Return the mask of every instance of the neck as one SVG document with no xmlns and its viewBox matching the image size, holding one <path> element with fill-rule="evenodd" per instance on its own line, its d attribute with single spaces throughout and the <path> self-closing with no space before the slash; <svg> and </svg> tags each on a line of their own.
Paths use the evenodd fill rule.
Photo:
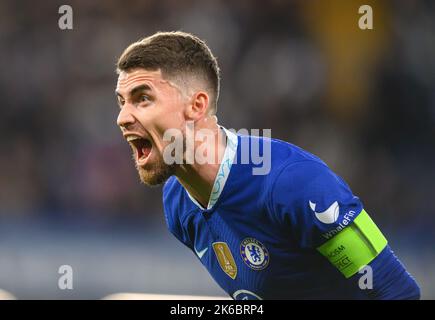
<svg viewBox="0 0 435 320">
<path fill-rule="evenodd" d="M 175 175 L 179 181 L 188 192 L 194 198 L 206 209 L 213 186 L 216 177 L 225 151 L 226 143 L 226 138 L 225 133 L 221 130 L 216 121 L 205 119 L 195 124 L 194 133 L 196 134 L 197 130 L 202 129 L 206 129 L 213 134 L 214 143 L 208 140 L 207 142 L 199 141 L 195 141 L 195 146 L 194 151 L 198 150 L 198 147 L 204 143 L 212 143 L 208 146 L 213 149 L 214 159 L 215 160 L 210 163 L 199 164 L 195 159 L 193 164 L 183 164 L 177 167 Z"/>
</svg>

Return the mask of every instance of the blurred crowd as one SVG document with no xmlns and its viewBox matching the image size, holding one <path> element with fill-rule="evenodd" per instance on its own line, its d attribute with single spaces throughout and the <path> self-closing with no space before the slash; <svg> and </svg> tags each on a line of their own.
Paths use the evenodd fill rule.
<svg viewBox="0 0 435 320">
<path fill-rule="evenodd" d="M 150 218 L 163 220 L 160 189 L 141 186 L 132 162 L 129 148 L 116 126 L 117 108 L 114 92 L 116 82 L 115 61 L 129 43 L 160 30 L 181 30 L 194 33 L 205 40 L 217 57 L 222 71 L 222 82 L 218 113 L 219 122 L 227 128 L 271 128 L 273 137 L 292 142 L 321 157 L 348 182 L 356 195 L 360 196 L 367 210 L 386 227 L 430 228 L 435 225 L 433 198 L 435 189 L 435 3 L 431 1 L 351 1 L 178 1 L 174 0 L 96 1 L 76 1 L 69 2 L 73 10 L 73 30 L 60 30 L 58 25 L 60 1 L 0 1 L 0 95 L 3 101 L 0 111 L 0 220 L 39 219 L 78 221 L 113 224 L 119 221 L 146 221 Z M 358 29 L 358 7 L 363 4 L 371 4 L 374 12 L 374 30 Z"/>
</svg>

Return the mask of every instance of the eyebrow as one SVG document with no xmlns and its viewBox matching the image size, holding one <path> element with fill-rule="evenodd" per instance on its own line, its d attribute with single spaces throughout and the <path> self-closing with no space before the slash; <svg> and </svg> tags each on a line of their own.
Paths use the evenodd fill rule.
<svg viewBox="0 0 435 320">
<path fill-rule="evenodd" d="M 143 84 L 138 86 L 137 86 L 130 90 L 129 95 L 132 96 L 136 94 L 137 92 L 144 91 L 152 91 L 151 87 L 145 84 Z M 122 96 L 119 92 L 115 90 L 116 97 L 117 96 L 123 97 Z"/>
</svg>

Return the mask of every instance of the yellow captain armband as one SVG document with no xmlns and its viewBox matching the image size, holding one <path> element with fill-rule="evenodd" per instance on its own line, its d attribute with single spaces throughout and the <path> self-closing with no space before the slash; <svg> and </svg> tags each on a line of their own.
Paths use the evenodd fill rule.
<svg viewBox="0 0 435 320">
<path fill-rule="evenodd" d="M 365 210 L 363 209 L 353 222 L 325 243 L 316 249 L 324 256 L 348 279 L 360 270 L 359 269 L 372 261 L 387 245 L 387 240 Z"/>
</svg>

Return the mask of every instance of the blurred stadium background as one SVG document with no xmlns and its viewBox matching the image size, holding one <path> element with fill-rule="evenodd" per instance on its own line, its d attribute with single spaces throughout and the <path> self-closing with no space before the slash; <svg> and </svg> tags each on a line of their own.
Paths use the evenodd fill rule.
<svg viewBox="0 0 435 320">
<path fill-rule="evenodd" d="M 215 284 L 193 254 L 175 240 L 165 229 L 160 188 L 149 189 L 140 185 L 130 157 L 130 151 L 116 125 L 117 108 L 114 96 L 116 58 L 130 42 L 160 30 L 181 30 L 191 32 L 205 39 L 218 57 L 223 77 L 218 120 L 228 128 L 271 128 L 273 137 L 290 141 L 320 156 L 347 181 L 387 236 L 392 246 L 422 287 L 423 298 L 435 299 L 435 58 L 435 1 L 389 1 L 348 0 L 336 1 L 192 1 L 160 0 L 114 1 L 68 1 L 74 11 L 74 30 L 61 31 L 58 27 L 58 8 L 64 1 L 1 1 L 0 5 L 0 95 L 3 101 L 0 111 L 0 286 L 19 298 L 93 299 L 117 292 L 132 292 L 224 296 L 224 292 Z M 358 30 L 358 7 L 364 4 L 372 5 L 374 12 L 374 31 Z M 59 290 L 58 285 L 58 267 L 66 264 L 72 266 L 74 273 L 73 290 Z"/>
</svg>

